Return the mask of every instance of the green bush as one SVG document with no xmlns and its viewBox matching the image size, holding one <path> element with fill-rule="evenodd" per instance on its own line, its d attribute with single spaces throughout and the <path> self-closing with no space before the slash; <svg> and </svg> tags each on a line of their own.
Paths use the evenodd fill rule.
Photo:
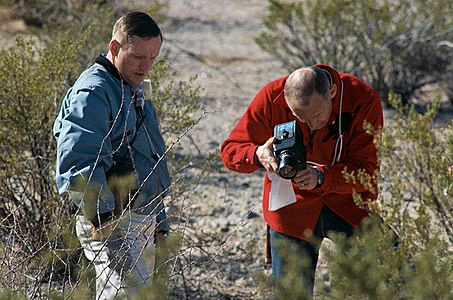
<svg viewBox="0 0 453 300">
<path fill-rule="evenodd" d="M 413 107 L 407 110 L 402 109 L 400 98 L 392 94 L 389 101 L 395 105 L 397 113 L 395 118 L 391 118 L 384 130 L 377 135 L 376 141 L 380 151 L 381 173 L 378 175 L 381 191 L 376 205 L 371 205 L 364 199 L 356 198 L 358 205 L 365 205 L 384 218 L 384 223 L 371 223 L 367 231 L 356 238 L 347 240 L 338 235 L 335 239 L 337 248 L 330 255 L 329 264 L 333 280 L 333 290 L 328 296 L 333 299 L 450 299 L 453 280 L 453 258 L 451 254 L 451 248 L 453 244 L 453 223 L 452 212 L 453 176 L 452 170 L 453 162 L 453 122 L 447 127 L 436 126 L 434 121 L 438 110 L 439 101 L 434 101 L 425 114 L 418 114 Z M 349 174 L 349 178 L 366 181 L 370 178 L 363 178 Z M 398 237 L 398 241 L 395 245 L 394 232 Z"/>
<path fill-rule="evenodd" d="M 58 195 L 54 178 L 55 168 L 55 143 L 52 134 L 52 126 L 66 92 L 83 69 L 92 64 L 99 52 L 106 51 L 115 12 L 107 7 L 100 7 L 95 13 L 84 19 L 84 11 L 71 11 L 81 22 L 44 25 L 44 31 L 32 36 L 27 40 L 19 38 L 15 47 L 1 51 L 0 62 L 0 78 L 4 84 L 0 90 L 0 137 L 3 141 L 0 150 L 0 232 L 2 237 L 0 245 L 0 297 L 9 299 L 38 298 L 90 298 L 94 278 L 92 268 L 84 258 L 74 232 L 74 221 L 69 210 L 69 199 Z M 203 116 L 197 101 L 202 88 L 195 86 L 195 78 L 176 83 L 169 77 L 172 73 L 168 60 L 164 57 L 157 60 L 150 77 L 154 88 L 154 99 L 169 150 L 167 154 L 175 181 L 172 188 L 172 202 L 178 203 L 191 193 L 190 182 L 177 179 L 187 175 L 176 166 L 189 164 L 188 157 L 176 156 L 181 137 Z M 168 243 L 162 243 L 160 259 L 165 258 L 160 264 L 159 278 L 151 288 L 158 291 L 162 295 L 167 293 L 168 274 L 164 267 L 169 257 L 181 243 L 177 233 Z M 51 27 L 65 30 L 53 32 L 45 31 Z M 204 164 L 194 166 L 203 170 Z"/>
<path fill-rule="evenodd" d="M 62 243 L 52 239 L 55 222 L 61 226 L 61 217 L 65 215 L 65 202 L 59 200 L 54 181 L 55 145 L 51 130 L 57 110 L 69 84 L 74 79 L 69 74 L 75 73 L 78 68 L 76 60 L 80 43 L 70 43 L 70 38 L 66 35 L 49 48 L 37 48 L 32 40 L 26 41 L 19 38 L 16 47 L 2 51 L 0 62 L 0 80 L 5 83 L 0 90 L 0 122 L 2 126 L 0 137 L 3 142 L 0 152 L 0 216 L 2 225 L 0 229 L 3 243 L 3 258 L 5 263 L 1 265 L 2 286 L 14 290 L 27 285 L 28 278 L 38 278 L 42 279 L 60 267 L 46 263 L 42 256 L 42 251 L 51 248 L 57 252 Z M 29 294 L 33 295 L 39 287 L 29 288 Z M 85 36 L 81 35 L 79 41 L 83 42 Z M 64 229 L 60 227 L 62 235 Z"/>
<path fill-rule="evenodd" d="M 329 270 L 332 275 L 331 290 L 319 292 L 328 299 L 451 299 L 452 271 L 452 259 L 446 247 L 445 240 L 433 238 L 425 245 L 416 249 L 408 249 L 404 242 L 396 248 L 391 235 L 386 227 L 381 224 L 369 224 L 369 230 L 363 235 L 347 240 L 340 236 L 335 237 L 335 250 L 328 255 L 329 263 Z"/>
<path fill-rule="evenodd" d="M 433 84 L 443 85 L 444 90 L 448 95 L 453 77 L 453 51 L 447 42 L 452 40 L 453 32 L 451 28 L 452 16 L 444 13 L 453 9 L 453 2 L 445 0 L 438 1 L 376 0 L 352 1 L 334 0 L 330 1 L 312 0 L 287 1 L 269 0 L 268 13 L 263 22 L 265 29 L 256 39 L 257 44 L 264 50 L 276 58 L 290 71 L 300 67 L 317 63 L 329 64 L 344 72 L 355 74 L 362 78 L 378 91 L 384 104 L 388 104 L 388 93 L 392 91 L 401 95 L 403 103 L 407 103 L 415 96 L 420 96 L 424 88 Z"/>
<path fill-rule="evenodd" d="M 80 45 L 76 43 L 69 43 L 69 37 L 65 37 L 55 43 L 52 48 L 46 49 L 35 48 L 32 40 L 28 41 L 18 38 L 16 48 L 2 50 L 0 64 L 0 80 L 5 83 L 0 90 L 0 119 L 2 126 L 0 137 L 3 141 L 0 156 L 0 192 L 1 202 L 0 215 L 4 221 L 3 225 L 14 225 L 14 217 L 20 218 L 24 224 L 22 231 L 26 231 L 40 233 L 45 220 L 44 212 L 40 209 L 42 205 L 50 205 L 55 199 L 55 186 L 52 172 L 54 163 L 55 147 L 51 130 L 60 101 L 66 92 L 68 85 L 73 79 L 68 75 L 79 68 L 75 62 Z M 34 217 L 29 219 L 31 213 Z"/>
<path fill-rule="evenodd" d="M 389 124 L 382 133 L 382 143 L 380 143 L 381 163 L 381 178 L 383 194 L 381 202 L 384 207 L 390 207 L 391 210 L 382 209 L 382 213 L 394 224 L 396 230 L 403 237 L 417 233 L 415 241 L 424 246 L 435 236 L 448 237 L 447 241 L 453 244 L 453 221 L 451 216 L 453 187 L 453 175 L 452 171 L 453 161 L 453 121 L 446 127 L 436 126 L 434 121 L 439 107 L 439 101 L 434 101 L 425 114 L 418 114 L 413 107 L 406 111 L 400 106 L 398 97 L 389 98 L 399 113 L 396 119 L 389 120 Z M 406 224 L 407 219 L 412 220 Z"/>
</svg>

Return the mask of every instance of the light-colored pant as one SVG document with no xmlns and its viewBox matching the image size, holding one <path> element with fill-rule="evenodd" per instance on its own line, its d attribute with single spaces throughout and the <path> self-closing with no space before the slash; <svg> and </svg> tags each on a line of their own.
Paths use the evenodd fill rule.
<svg viewBox="0 0 453 300">
<path fill-rule="evenodd" d="M 151 276 L 154 269 L 155 259 L 154 236 L 156 222 L 154 215 L 141 215 L 128 211 L 120 218 L 115 227 L 108 236 L 103 237 L 98 241 L 93 240 L 92 229 L 92 224 L 83 216 L 77 216 L 76 229 L 76 233 L 86 256 L 94 265 L 96 273 L 96 300 L 113 299 L 116 297 L 131 299 L 138 293 L 140 289 L 151 282 Z"/>
</svg>

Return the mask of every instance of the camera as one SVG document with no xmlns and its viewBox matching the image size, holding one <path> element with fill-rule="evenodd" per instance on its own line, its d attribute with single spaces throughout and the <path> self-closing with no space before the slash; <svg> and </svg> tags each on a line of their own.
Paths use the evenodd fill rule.
<svg viewBox="0 0 453 300">
<path fill-rule="evenodd" d="M 303 135 L 301 130 L 295 121 L 288 122 L 279 124 L 274 127 L 274 136 L 276 140 L 273 146 L 275 156 L 279 163 L 279 168 L 278 172 L 281 178 L 290 179 L 295 178 L 297 171 L 306 169 L 306 149 L 303 143 Z"/>
</svg>

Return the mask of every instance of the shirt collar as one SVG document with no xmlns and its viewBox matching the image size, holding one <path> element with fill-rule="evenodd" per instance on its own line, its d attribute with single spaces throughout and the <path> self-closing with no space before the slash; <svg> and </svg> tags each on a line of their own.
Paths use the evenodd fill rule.
<svg viewBox="0 0 453 300">
<path fill-rule="evenodd" d="M 122 79 L 118 70 L 107 58 L 105 54 L 100 54 L 96 59 L 96 63 L 97 63 L 101 65 L 114 77 L 120 80 Z"/>
</svg>

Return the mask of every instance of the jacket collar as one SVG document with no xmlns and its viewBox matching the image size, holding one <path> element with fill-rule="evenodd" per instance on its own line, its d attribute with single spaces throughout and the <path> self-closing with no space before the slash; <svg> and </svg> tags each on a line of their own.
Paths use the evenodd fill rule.
<svg viewBox="0 0 453 300">
<path fill-rule="evenodd" d="M 335 96 L 332 100 L 333 103 L 332 108 L 332 117 L 340 113 L 340 101 L 342 90 L 343 88 L 343 98 L 342 109 L 341 113 L 348 112 L 353 112 L 353 109 L 348 97 L 346 95 L 346 89 L 344 77 L 339 74 L 337 70 L 325 64 L 316 64 L 315 66 L 323 69 L 327 71 L 331 75 L 333 82 L 337 87 L 337 92 Z"/>
<path fill-rule="evenodd" d="M 108 60 L 105 54 L 101 54 L 97 57 L 95 62 L 101 65 L 114 77 L 121 81 L 123 81 L 121 76 L 117 68 L 112 64 L 110 60 Z M 140 84 L 135 86 L 128 83 L 125 84 L 131 88 L 131 89 L 134 93 L 141 89 L 141 88 Z"/>
<path fill-rule="evenodd" d="M 96 63 L 97 63 L 101 65 L 114 77 L 121 81 L 121 77 L 119 72 L 117 68 L 107 59 L 105 54 L 100 54 L 96 59 Z"/>
</svg>

